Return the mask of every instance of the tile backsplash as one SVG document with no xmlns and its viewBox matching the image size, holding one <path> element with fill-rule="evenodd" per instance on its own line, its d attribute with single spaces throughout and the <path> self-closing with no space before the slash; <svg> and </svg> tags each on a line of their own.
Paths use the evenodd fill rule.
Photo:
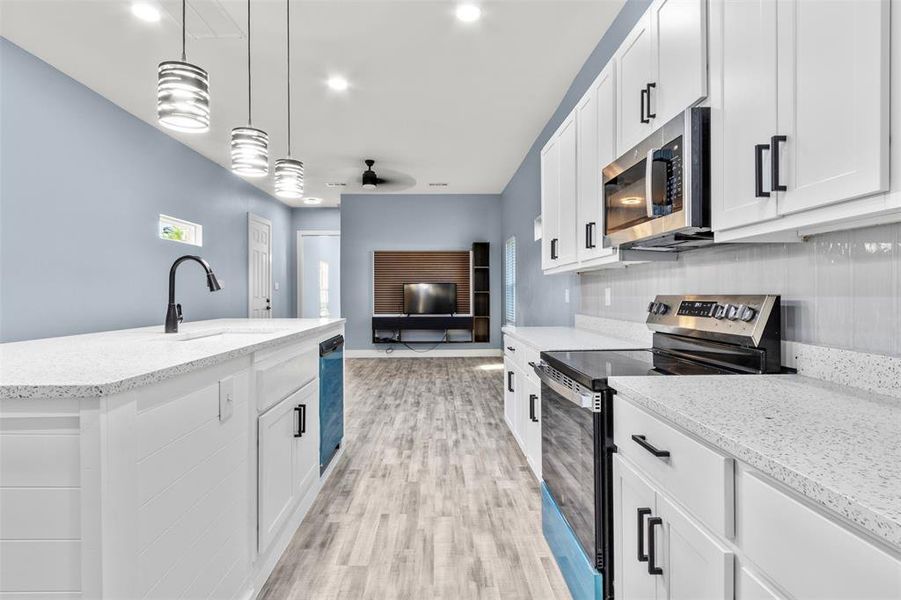
<svg viewBox="0 0 901 600">
<path fill-rule="evenodd" d="M 623 269 L 587 273 L 580 276 L 581 313 L 605 318 L 644 321 L 647 303 L 657 294 L 708 293 L 769 293 L 782 295 L 784 340 L 901 357 L 901 223 L 874 227 L 814 236 L 804 242 L 788 244 L 742 244 L 724 245 L 683 253 L 677 262 L 648 263 Z M 605 304 L 605 288 L 611 289 L 611 304 Z"/>
</svg>

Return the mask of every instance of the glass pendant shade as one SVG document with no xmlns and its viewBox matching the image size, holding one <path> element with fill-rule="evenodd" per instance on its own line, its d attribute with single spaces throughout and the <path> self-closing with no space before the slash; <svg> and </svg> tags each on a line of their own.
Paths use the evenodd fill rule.
<svg viewBox="0 0 901 600">
<path fill-rule="evenodd" d="M 201 133 L 209 130 L 210 120 L 210 106 L 209 77 L 205 70 L 195 65 L 182 61 L 163 61 L 158 68 L 158 117 L 161 124 L 167 128 L 186 133 Z"/>
<path fill-rule="evenodd" d="M 275 192 L 278 197 L 289 199 L 298 199 L 302 197 L 304 192 L 304 168 L 302 162 L 291 158 L 284 158 L 276 161 L 275 166 Z"/>
<path fill-rule="evenodd" d="M 269 138 L 267 132 L 251 127 L 237 127 L 232 130 L 230 146 L 231 162 L 231 168 L 234 173 L 246 177 L 265 177 L 269 171 Z"/>
</svg>

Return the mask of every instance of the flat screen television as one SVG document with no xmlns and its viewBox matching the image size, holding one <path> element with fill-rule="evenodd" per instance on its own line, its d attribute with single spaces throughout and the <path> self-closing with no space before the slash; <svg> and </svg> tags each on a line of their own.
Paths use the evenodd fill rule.
<svg viewBox="0 0 901 600">
<path fill-rule="evenodd" d="M 404 313 L 408 315 L 434 315 L 439 314 L 452 315 L 457 312 L 456 298 L 457 294 L 457 287 L 455 283 L 405 283 L 403 288 L 404 308 Z"/>
</svg>

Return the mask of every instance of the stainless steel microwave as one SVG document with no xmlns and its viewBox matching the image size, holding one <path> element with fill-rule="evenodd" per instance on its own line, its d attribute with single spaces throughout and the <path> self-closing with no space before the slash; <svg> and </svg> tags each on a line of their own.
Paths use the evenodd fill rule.
<svg viewBox="0 0 901 600">
<path fill-rule="evenodd" d="M 603 169 L 603 195 L 605 234 L 610 245 L 615 247 L 663 251 L 684 250 L 713 243 L 710 227 L 709 107 L 696 107 L 684 111 L 615 161 Z"/>
</svg>

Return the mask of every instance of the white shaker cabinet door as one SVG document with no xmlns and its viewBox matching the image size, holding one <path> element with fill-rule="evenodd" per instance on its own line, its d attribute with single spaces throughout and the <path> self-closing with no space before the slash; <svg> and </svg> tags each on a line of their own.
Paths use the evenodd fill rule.
<svg viewBox="0 0 901 600">
<path fill-rule="evenodd" d="M 712 26 L 712 47 L 719 55 L 721 69 L 720 110 L 712 111 L 712 129 L 714 136 L 711 159 L 721 181 L 713 200 L 713 229 L 720 230 L 775 219 L 778 215 L 777 194 L 770 191 L 770 139 L 777 126 L 777 21 L 777 0 L 736 0 L 727 2 L 716 2 L 711 5 Z"/>
<path fill-rule="evenodd" d="M 564 122 L 561 127 L 558 140 L 559 148 L 559 200 L 558 211 L 556 260 L 553 261 L 553 266 L 562 266 L 576 262 L 576 230 L 577 174 L 577 143 L 576 116 L 574 111 Z"/>
<path fill-rule="evenodd" d="M 531 467 L 537 478 L 541 480 L 541 455 L 540 386 L 523 378 L 523 401 L 521 405 L 523 412 L 523 432 L 525 452 Z"/>
<path fill-rule="evenodd" d="M 504 409 L 505 419 L 517 439 L 520 437 L 517 431 L 516 409 L 515 379 L 515 365 L 512 359 L 504 357 Z"/>
<path fill-rule="evenodd" d="M 802 0 L 781 0 L 778 4 L 778 39 L 779 55 L 778 78 L 779 100 L 777 133 L 786 137 L 774 148 L 779 154 L 778 181 L 773 181 L 773 189 L 785 189 L 779 200 L 780 213 L 792 213 L 888 190 L 889 78 L 889 0 L 831 0 L 825 3 Z"/>
<path fill-rule="evenodd" d="M 618 133 L 617 156 L 621 155 L 648 136 L 652 131 L 654 119 L 649 115 L 647 98 L 650 84 L 654 83 L 653 77 L 652 60 L 653 45 L 649 14 L 647 12 L 641 19 L 621 46 L 616 58 L 617 72 L 617 111 L 619 128 Z M 653 97 L 654 88 L 649 89 Z"/>
<path fill-rule="evenodd" d="M 295 485 L 298 497 L 302 498 L 313 486 L 320 476 L 319 467 L 319 447 L 320 437 L 319 414 L 319 383 L 318 378 L 303 388 L 292 397 L 292 403 L 299 419 L 299 437 L 295 437 Z"/>
<path fill-rule="evenodd" d="M 657 496 L 655 490 L 624 461 L 618 454 L 613 457 L 614 465 L 614 557 L 616 597 L 628 600 L 656 600 L 656 576 L 648 573 L 648 530 L 649 522 L 656 514 Z"/>
<path fill-rule="evenodd" d="M 665 498 L 657 495 L 657 511 L 662 522 L 648 531 L 656 546 L 657 565 L 663 570 L 656 581 L 658 598 L 669 600 L 732 600 L 734 596 L 734 554 L 714 538 L 710 536 L 696 523 Z"/>
<path fill-rule="evenodd" d="M 651 26 L 655 43 L 652 64 L 656 66 L 654 81 L 656 86 L 651 92 L 649 103 L 657 124 L 662 125 L 703 98 L 707 96 L 707 0 L 659 0 L 650 8 Z"/>
<path fill-rule="evenodd" d="M 541 201 L 542 235 L 541 243 L 542 257 L 542 269 L 546 270 L 554 267 L 556 262 L 558 229 L 559 215 L 559 148 L 558 139 L 554 135 L 542 150 L 540 171 L 541 175 Z"/>
<path fill-rule="evenodd" d="M 293 396 L 285 399 L 258 418 L 258 495 L 258 548 L 261 553 L 267 549 L 281 529 L 297 498 L 295 467 L 296 462 L 295 455 L 296 449 L 294 436 L 297 432 L 298 420 L 292 401 Z"/>
</svg>

